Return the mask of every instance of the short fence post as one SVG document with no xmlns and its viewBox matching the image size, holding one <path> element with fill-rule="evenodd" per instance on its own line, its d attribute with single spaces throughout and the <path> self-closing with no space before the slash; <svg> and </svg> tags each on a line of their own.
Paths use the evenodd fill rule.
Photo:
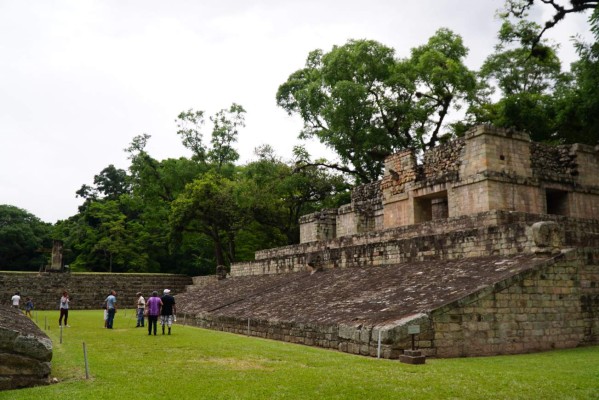
<svg viewBox="0 0 599 400">
<path fill-rule="evenodd" d="M 86 346 L 85 342 L 83 342 L 83 351 L 84 355 L 85 369 L 86 379 L 89 379 L 89 368 L 87 355 Z"/>
<path fill-rule="evenodd" d="M 250 336 L 250 318 L 248 318 L 247 331 L 247 336 Z"/>
<path fill-rule="evenodd" d="M 377 354 L 377 358 L 380 358 L 381 352 L 381 331 L 379 328 L 378 335 L 378 345 Z"/>
</svg>

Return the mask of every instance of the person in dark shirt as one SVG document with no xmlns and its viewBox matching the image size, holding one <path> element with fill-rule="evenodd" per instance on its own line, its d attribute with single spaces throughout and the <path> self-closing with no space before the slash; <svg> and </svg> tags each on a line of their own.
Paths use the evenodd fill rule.
<svg viewBox="0 0 599 400">
<path fill-rule="evenodd" d="M 165 289 L 161 298 L 163 304 L 161 310 L 161 316 L 162 334 L 165 335 L 165 326 L 168 326 L 168 335 L 172 334 L 171 333 L 171 329 L 173 321 L 176 320 L 176 308 L 175 299 L 170 293 L 170 289 Z"/>
</svg>

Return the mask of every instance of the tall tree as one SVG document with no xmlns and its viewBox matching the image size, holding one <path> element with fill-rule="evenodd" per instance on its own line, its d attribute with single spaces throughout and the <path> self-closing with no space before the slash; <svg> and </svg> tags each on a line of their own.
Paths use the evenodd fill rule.
<svg viewBox="0 0 599 400">
<path fill-rule="evenodd" d="M 235 182 L 215 173 L 207 173 L 200 178 L 187 185 L 185 191 L 172 202 L 172 209 L 170 221 L 173 237 L 176 241 L 180 242 L 185 232 L 194 232 L 203 234 L 210 238 L 214 246 L 214 255 L 217 265 L 228 265 L 236 260 L 235 240 L 237 232 L 241 229 L 247 218 L 247 210 L 243 210 L 239 205 L 239 196 L 244 194 L 238 193 Z"/>
<path fill-rule="evenodd" d="M 599 1 L 525 0 L 507 0 L 503 17 L 506 25 L 513 29 L 506 31 L 519 41 L 524 50 L 520 59 L 526 54 L 530 65 L 535 67 L 537 74 L 548 76 L 548 70 L 542 68 L 552 66 L 543 62 L 550 61 L 554 57 L 555 49 L 547 45 L 543 38 L 544 34 L 562 20 L 573 13 L 581 13 L 592 10 L 589 19 L 590 28 L 594 35 L 594 43 L 583 43 L 578 37 L 575 41 L 580 60 L 572 64 L 571 74 L 560 74 L 559 78 L 552 81 L 553 85 L 545 92 L 525 93 L 514 96 L 506 96 L 497 104 L 503 106 L 502 115 L 507 117 L 503 122 L 531 131 L 534 140 L 555 140 L 568 143 L 579 142 L 595 145 L 599 140 L 599 119 L 599 86 L 597 78 L 599 71 L 598 65 L 599 55 Z M 546 21 L 542 27 L 536 26 L 536 29 L 517 29 L 523 26 L 533 27 L 536 25 L 526 21 L 530 9 L 535 6 L 549 8 L 553 13 L 552 17 Z M 554 132 L 549 135 L 545 134 L 539 135 L 541 131 Z"/>
<path fill-rule="evenodd" d="M 557 47 L 544 42 L 538 44 L 535 53 L 531 55 L 529 50 L 524 46 L 536 35 L 540 28 L 537 24 L 527 21 L 519 21 L 516 25 L 504 20 L 498 35 L 499 42 L 495 47 L 495 52 L 487 57 L 480 71 L 481 75 L 486 78 L 491 78 L 495 80 L 497 85 L 504 96 L 508 96 L 526 93 L 549 93 L 553 88 L 560 77 L 561 71 L 561 63 L 557 55 Z"/>
<path fill-rule="evenodd" d="M 233 146 L 237 139 L 240 128 L 245 126 L 245 120 L 244 115 L 246 111 L 240 105 L 233 103 L 228 110 L 223 109 L 219 111 L 213 116 L 210 117 L 213 127 L 211 143 L 212 147 L 208 152 L 208 157 L 210 161 L 216 165 L 219 170 L 226 164 L 232 164 L 239 159 L 239 155 Z"/>
<path fill-rule="evenodd" d="M 561 63 L 557 56 L 556 47 L 543 42 L 537 44 L 535 52 L 531 53 L 527 45 L 538 33 L 540 28 L 537 24 L 527 21 L 519 21 L 515 24 L 505 19 L 498 35 L 499 42 L 495 48 L 495 52 L 486 58 L 479 75 L 488 83 L 500 91 L 502 97 L 495 103 L 487 103 L 479 107 L 473 107 L 469 110 L 475 114 L 477 123 L 488 122 L 500 127 L 510 127 L 530 132 L 532 139 L 536 141 L 558 140 L 556 133 L 556 110 L 553 92 L 555 86 L 568 77 L 561 72 Z"/>
<path fill-rule="evenodd" d="M 314 167 L 294 168 L 295 165 L 309 163 L 301 157 L 308 157 L 301 147 L 295 149 L 296 159 L 291 163 L 286 163 L 275 156 L 271 149 L 267 146 L 258 149 L 259 159 L 249 163 L 241 169 L 241 185 L 245 193 L 251 193 L 251 196 L 242 197 L 243 207 L 251 210 L 253 218 L 264 232 L 269 232 L 271 242 L 267 248 L 295 243 L 299 242 L 299 216 L 328 207 L 336 207 L 347 202 L 347 198 L 342 196 L 349 190 L 349 185 L 340 174 Z"/>
<path fill-rule="evenodd" d="M 198 273 L 195 260 L 191 259 L 193 252 L 186 250 L 201 245 L 196 242 L 187 247 L 188 241 L 184 241 L 185 246 L 172 247 L 170 241 L 170 230 L 167 222 L 169 217 L 172 201 L 184 191 L 186 185 L 207 171 L 206 160 L 199 162 L 197 157 L 188 158 L 168 159 L 160 161 L 153 158 L 146 151 L 147 144 L 151 137 L 147 135 L 141 135 L 134 138 L 130 146 L 126 150 L 131 161 L 130 171 L 132 176 L 132 187 L 133 197 L 141 203 L 139 216 L 135 219 L 137 223 L 141 224 L 146 235 L 147 251 L 151 260 L 160 265 L 163 272 Z"/>
<path fill-rule="evenodd" d="M 177 134 L 180 135 L 183 145 L 187 148 L 192 151 L 192 159 L 203 164 L 211 164 L 216 168 L 220 170 L 226 164 L 233 164 L 239 157 L 239 155 L 233 146 L 237 139 L 240 128 L 245 126 L 245 109 L 240 105 L 234 103 L 227 109 L 222 109 L 209 118 L 212 124 L 211 141 L 210 149 L 204 142 L 204 135 L 202 131 L 205 123 L 204 115 L 204 111 L 194 110 L 190 109 L 184 112 L 180 113 L 176 121 L 178 128 Z"/>
<path fill-rule="evenodd" d="M 98 174 L 94 176 L 94 186 L 90 186 L 85 184 L 76 192 L 76 195 L 90 201 L 100 198 L 104 198 L 113 200 L 118 199 L 119 196 L 130 193 L 131 187 L 130 178 L 125 170 L 116 168 L 112 163 L 109 166 L 105 168 Z"/>
<path fill-rule="evenodd" d="M 590 44 L 578 43 L 579 60 L 572 64 L 572 71 L 573 81 L 558 88 L 556 92 L 558 111 L 557 117 L 560 135 L 566 142 L 573 143 L 577 142 L 593 145 L 599 145 L 599 31 L 595 42 Z"/>
<path fill-rule="evenodd" d="M 205 143 L 203 141 L 203 135 L 202 130 L 205 122 L 204 115 L 204 111 L 190 109 L 180 113 L 175 121 L 178 128 L 177 133 L 181 138 L 183 145 L 192 152 L 192 157 L 195 161 L 202 162 L 206 162 L 207 151 Z"/>
<path fill-rule="evenodd" d="M 27 211 L 11 205 L 0 205 L 0 269 L 9 270 L 39 270 L 41 266 L 48 264 L 49 255 L 40 250 L 51 248 L 51 224 L 45 223 L 35 216 Z"/>
<path fill-rule="evenodd" d="M 379 178 L 383 168 L 381 154 L 389 154 L 403 148 L 414 147 L 422 150 L 433 146 L 437 143 L 449 112 L 460 105 L 462 100 L 475 95 L 477 88 L 475 74 L 466 67 L 463 62 L 467 52 L 459 36 L 446 29 L 440 29 L 425 45 L 412 49 L 411 56 L 405 59 L 396 59 L 392 49 L 374 41 L 366 40 L 351 40 L 343 46 L 336 46 L 327 54 L 318 49 L 309 54 L 304 68 L 293 73 L 279 88 L 277 94 L 277 103 L 290 114 L 299 114 L 305 122 L 300 138 L 315 137 L 336 152 L 341 162 L 336 164 L 324 163 L 319 164 L 351 175 L 359 182 L 370 182 Z"/>
</svg>

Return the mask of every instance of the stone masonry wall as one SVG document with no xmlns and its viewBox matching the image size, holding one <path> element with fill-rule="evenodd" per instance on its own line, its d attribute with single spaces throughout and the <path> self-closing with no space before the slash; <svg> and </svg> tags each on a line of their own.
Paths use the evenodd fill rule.
<svg viewBox="0 0 599 400">
<path fill-rule="evenodd" d="M 318 212 L 302 216 L 299 220 L 300 228 L 300 243 L 304 243 L 323 240 L 333 239 L 336 235 L 336 231 L 337 209 L 325 209 Z"/>
<path fill-rule="evenodd" d="M 255 320 L 249 319 L 241 320 L 237 318 L 221 316 L 205 315 L 188 318 L 189 323 L 202 328 L 216 330 L 243 335 L 251 336 L 337 350 L 348 353 L 374 357 L 378 354 L 378 331 L 384 332 L 385 326 L 373 329 L 369 327 L 359 328 L 349 325 L 326 325 L 315 323 L 300 323 L 272 320 Z M 408 348 L 411 342 L 407 334 L 407 328 L 402 330 L 403 340 L 399 343 L 381 342 L 381 358 L 397 358 L 403 352 L 398 347 Z M 423 340 L 427 336 L 423 334 L 419 340 Z M 395 337 L 400 333 L 394 333 Z"/>
<path fill-rule="evenodd" d="M 420 343 L 426 353 L 441 357 L 453 357 L 524 353 L 563 348 L 571 348 L 586 344 L 597 344 L 599 339 L 599 250 L 576 250 L 543 267 L 516 276 L 432 312 L 432 341 Z"/>
<path fill-rule="evenodd" d="M 531 142 L 531 165 L 533 170 L 533 174 L 537 177 L 552 180 L 558 180 L 565 179 L 571 181 L 574 176 L 578 175 L 576 160 L 576 154 L 571 151 L 571 146 L 567 145 L 557 146 L 552 146 L 540 143 Z"/>
<path fill-rule="evenodd" d="M 404 262 L 463 258 L 497 254 L 504 255 L 530 251 L 533 245 L 530 235 L 530 228 L 533 223 L 540 221 L 557 221 L 564 229 L 564 242 L 566 246 L 599 246 L 599 220 L 577 219 L 553 215 L 541 215 L 502 211 L 490 211 L 474 215 L 457 217 L 414 225 L 390 229 L 326 241 L 308 243 L 256 252 L 256 261 L 250 262 L 236 263 L 231 266 L 231 276 L 238 276 L 285 273 L 305 270 L 308 257 L 322 268 L 339 268 L 373 266 Z"/>
<path fill-rule="evenodd" d="M 336 217 L 335 238 L 413 224 L 439 218 L 454 217 L 495 210 L 505 210 L 540 214 L 549 213 L 581 218 L 599 218 L 599 148 L 579 144 L 564 146 L 552 146 L 531 142 L 528 133 L 482 125 L 471 129 L 462 137 L 426 151 L 423 155 L 423 163 L 418 165 L 414 151 L 408 149 L 391 155 L 385 159 L 385 173 L 381 181 L 359 186 L 353 190 L 351 203 L 338 208 Z M 318 214 L 307 216 L 300 223 L 301 243 L 331 238 L 331 225 Z M 326 231 L 330 236 L 323 235 L 321 231 Z M 323 239 L 316 239 L 319 234 Z"/>
<path fill-rule="evenodd" d="M 416 336 L 416 347 L 428 356 L 445 357 L 480 356 L 521 353 L 599 344 L 599 249 L 574 249 L 552 256 L 540 254 L 519 255 L 514 257 L 491 257 L 447 262 L 433 262 L 375 268 L 370 274 L 367 269 L 355 268 L 326 272 L 319 276 L 305 273 L 270 276 L 234 278 L 223 283 L 221 289 L 199 288 L 198 293 L 206 303 L 198 309 L 189 309 L 188 320 L 191 324 L 211 329 L 333 349 L 368 356 L 377 356 L 379 336 L 382 358 L 396 358 L 412 345 L 407 330 L 410 325 L 419 325 L 421 333 Z M 489 274 L 502 277 L 489 279 Z M 353 321 L 349 316 L 348 310 L 352 310 Z M 188 299 L 184 304 L 195 304 Z M 348 295 L 355 292 L 355 299 Z M 448 302 L 445 296 L 454 298 Z"/>
<path fill-rule="evenodd" d="M 424 153 L 424 160 L 422 168 L 422 175 L 419 179 L 435 182 L 441 180 L 453 180 L 457 179 L 461 163 L 461 159 L 465 141 L 462 137 L 452 141 L 436 147 Z"/>
<path fill-rule="evenodd" d="M 140 291 L 146 296 L 154 290 L 161 291 L 168 287 L 175 294 L 185 291 L 186 285 L 192 285 L 192 278 L 180 275 L 156 274 L 124 274 L 46 273 L 0 272 L 0 304 L 9 304 L 12 296 L 16 291 L 20 292 L 22 303 L 20 307 L 24 307 L 26 296 L 32 297 L 36 309 L 57 309 L 60 298 L 64 290 L 68 291 L 72 299 L 70 305 L 74 309 L 99 309 L 112 288 L 117 291 L 118 304 L 120 308 L 133 308 L 136 300 L 135 293 Z"/>
<path fill-rule="evenodd" d="M 8 306 L 0 305 L 0 391 L 47 384 L 51 368 L 50 362 L 52 358 L 52 342 L 31 320 L 22 313 Z"/>
</svg>

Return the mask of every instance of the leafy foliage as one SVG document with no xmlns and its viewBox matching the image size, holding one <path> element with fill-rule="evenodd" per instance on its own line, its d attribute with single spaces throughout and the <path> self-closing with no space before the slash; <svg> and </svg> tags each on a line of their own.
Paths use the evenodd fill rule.
<svg viewBox="0 0 599 400">
<path fill-rule="evenodd" d="M 245 210 L 239 207 L 236 198 L 237 193 L 235 182 L 217 174 L 209 173 L 195 180 L 186 186 L 185 191 L 172 203 L 171 226 L 175 238 L 179 240 L 184 231 L 189 231 L 204 234 L 214 242 L 216 261 L 218 265 L 227 265 L 235 260 L 235 241 L 236 235 L 243 225 L 246 218 Z"/>
<path fill-rule="evenodd" d="M 320 50 L 312 51 L 308 56 L 305 67 L 291 74 L 286 82 L 279 87 L 277 94 L 277 103 L 290 114 L 299 114 L 305 122 L 300 138 L 315 137 L 335 151 L 342 162 L 335 164 L 321 162 L 316 164 L 350 174 L 359 182 L 370 182 L 379 178 L 382 171 L 382 155 L 390 154 L 400 149 L 415 147 L 423 150 L 436 144 L 448 113 L 454 108 L 459 108 L 460 102 L 475 95 L 478 89 L 475 76 L 463 63 L 467 50 L 459 36 L 446 29 L 440 29 L 425 45 L 412 49 L 410 58 L 396 59 L 393 49 L 371 40 L 351 40 L 343 46 L 334 46 L 330 52 L 324 53 Z"/>
<path fill-rule="evenodd" d="M 556 86 L 568 80 L 568 76 L 561 73 L 561 63 L 557 56 L 556 47 L 543 43 L 538 43 L 533 53 L 526 46 L 535 37 L 540 29 L 538 25 L 528 21 L 519 21 L 516 25 L 505 19 L 498 34 L 499 42 L 495 48 L 495 52 L 487 57 L 479 72 L 480 77 L 491 88 L 490 93 L 497 89 L 501 92 L 501 97 L 495 104 L 488 100 L 484 103 L 470 108 L 470 112 L 474 114 L 477 123 L 487 122 L 499 127 L 508 127 L 530 132 L 532 139 L 536 141 L 554 141 L 558 139 L 555 133 L 557 128 L 555 99 L 552 94 Z"/>
<path fill-rule="evenodd" d="M 599 41 L 590 44 L 578 43 L 579 60 L 572 65 L 573 82 L 564 85 L 556 91 L 556 99 L 558 106 L 558 112 L 557 119 L 562 137 L 569 143 L 584 143 L 592 145 L 599 145 Z"/>
<path fill-rule="evenodd" d="M 515 74 L 512 80 L 529 78 L 538 79 L 541 85 L 531 85 L 514 98 L 508 93 L 498 102 L 496 110 L 499 118 L 488 118 L 492 122 L 498 124 L 502 123 L 531 131 L 533 140 L 556 141 L 563 143 L 573 143 L 578 142 L 594 145 L 599 142 L 599 87 L 598 82 L 599 2 L 594 1 L 522 0 L 507 0 L 503 16 L 504 22 L 499 38 L 504 41 L 519 41 L 521 45 L 517 65 L 528 65 L 527 69 Z M 589 20 L 590 27 L 595 37 L 594 43 L 584 43 L 579 39 L 574 39 L 580 59 L 573 63 L 570 74 L 558 74 L 558 61 L 555 52 L 555 47 L 548 46 L 542 39 L 546 31 L 552 28 L 569 14 L 584 12 L 588 10 L 592 10 Z M 553 10 L 553 16 L 542 27 L 526 20 L 529 11 L 535 5 L 544 6 Z M 499 69 L 507 70 L 513 63 L 514 59 L 508 59 L 497 62 Z M 513 22 L 513 16 L 517 22 Z"/>
<path fill-rule="evenodd" d="M 48 263 L 49 259 L 49 252 L 52 246 L 51 235 L 51 224 L 45 223 L 27 211 L 11 205 L 0 205 L 0 268 L 7 270 L 37 270 Z"/>
</svg>

